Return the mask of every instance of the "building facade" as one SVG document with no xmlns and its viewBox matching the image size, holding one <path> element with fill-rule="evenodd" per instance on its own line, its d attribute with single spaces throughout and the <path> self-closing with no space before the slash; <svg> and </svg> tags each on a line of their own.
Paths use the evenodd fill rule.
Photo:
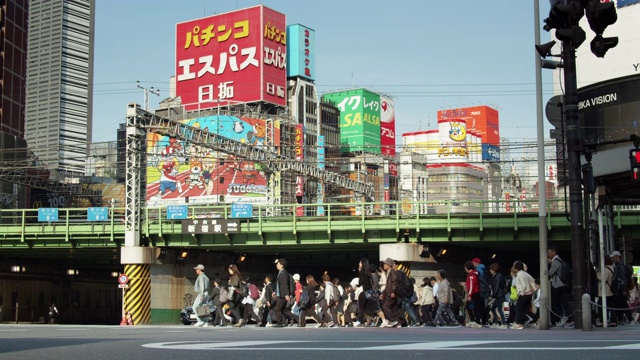
<svg viewBox="0 0 640 360">
<path fill-rule="evenodd" d="M 0 2 L 0 141 L 0 164 L 7 170 L 19 169 L 26 158 L 26 144 L 24 140 L 24 114 L 26 69 L 28 0 L 8 0 Z M 24 189 L 17 184 L 6 181 L 0 181 L 0 208 L 16 208 L 26 204 L 20 200 L 24 198 Z"/>
<path fill-rule="evenodd" d="M 0 45 L 2 49 L 0 53 L 1 62 L 0 67 L 0 98 L 0 130 L 14 136 L 24 139 L 24 115 L 27 42 L 28 0 L 9 0 L 2 2 L 0 14 Z"/>
<path fill-rule="evenodd" d="M 85 175 L 85 161 L 92 132 L 92 101 L 95 0 L 31 0 L 29 10 L 29 24 L 27 62 L 25 124 L 25 138 L 32 151 L 49 170 L 55 170 L 51 175 L 56 178 Z"/>
</svg>

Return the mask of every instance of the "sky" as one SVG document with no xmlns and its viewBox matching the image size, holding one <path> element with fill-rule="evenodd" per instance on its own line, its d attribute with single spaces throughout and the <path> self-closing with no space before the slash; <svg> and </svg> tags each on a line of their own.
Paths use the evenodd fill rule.
<svg viewBox="0 0 640 360">
<path fill-rule="evenodd" d="M 505 0 L 493 1 L 459 0 L 452 1 L 408 0 L 389 1 L 375 0 L 272 1 L 266 0 L 96 0 L 94 85 L 93 142 L 114 141 L 119 124 L 125 121 L 126 105 L 131 102 L 144 103 L 144 91 L 135 87 L 138 80 L 141 86 L 160 90 L 160 96 L 150 95 L 150 109 L 157 108 L 158 101 L 169 97 L 169 79 L 175 72 L 175 27 L 177 23 L 262 4 L 286 15 L 287 24 L 299 23 L 316 30 L 316 83 L 320 94 L 341 89 L 364 87 L 390 95 L 395 99 L 397 144 L 402 144 L 401 134 L 437 128 L 437 110 L 470 106 L 487 105 L 500 111 L 500 136 L 514 142 L 536 139 L 536 130 L 534 0 Z M 543 104 L 553 95 L 551 72 L 543 69 Z M 540 14 L 542 19 L 548 15 L 549 1 L 540 0 Z M 541 30 L 541 43 L 550 41 L 550 34 Z M 551 127 L 545 119 L 545 138 Z M 542 27 L 541 19 L 536 25 Z"/>
</svg>

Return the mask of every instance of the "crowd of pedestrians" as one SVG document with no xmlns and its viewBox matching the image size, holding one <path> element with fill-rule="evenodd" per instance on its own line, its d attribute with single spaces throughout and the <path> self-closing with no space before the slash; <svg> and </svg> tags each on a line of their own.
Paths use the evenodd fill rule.
<svg viewBox="0 0 640 360">
<path fill-rule="evenodd" d="M 504 275 L 499 264 L 493 263 L 487 268 L 478 257 L 464 263 L 466 279 L 458 284 L 459 292 L 450 283 L 445 270 L 438 270 L 433 277 L 424 278 L 419 283 L 401 270 L 393 259 L 388 258 L 376 264 L 371 264 L 365 257 L 358 262 L 358 275 L 344 286 L 340 280 L 325 273 L 317 279 L 310 274 L 303 277 L 288 272 L 286 259 L 275 260 L 277 275 L 267 274 L 262 281 L 261 288 L 242 275 L 235 263 L 228 267 L 229 279 L 225 283 L 215 277 L 211 290 L 202 264 L 194 268 L 198 275 L 194 288 L 196 294 L 193 309 L 209 301 L 215 308 L 215 316 L 211 319 L 198 316 L 195 326 L 229 326 L 242 327 L 252 322 L 261 327 L 307 326 L 310 319 L 319 327 L 434 327 L 509 328 L 517 330 L 527 327 L 536 327 L 539 316 L 539 283 L 527 271 L 527 266 L 521 261 L 514 262 L 508 275 Z M 570 284 L 566 272 L 568 268 L 552 246 L 548 251 L 549 277 L 551 288 L 551 324 L 558 327 L 573 327 L 573 313 L 570 301 Z M 623 294 L 605 293 L 609 306 L 626 307 L 626 311 L 611 310 L 612 324 L 624 317 L 628 323 L 637 322 L 640 297 L 636 278 L 629 280 L 628 290 Z M 610 283 L 615 272 L 613 256 L 606 259 L 609 271 L 604 274 Z M 504 312 L 506 303 L 509 311 L 507 317 Z"/>
</svg>

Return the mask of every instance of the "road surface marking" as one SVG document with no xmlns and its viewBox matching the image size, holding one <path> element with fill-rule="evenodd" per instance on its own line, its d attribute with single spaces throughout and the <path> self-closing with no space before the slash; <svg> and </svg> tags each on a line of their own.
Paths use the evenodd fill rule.
<svg viewBox="0 0 640 360">
<path fill-rule="evenodd" d="M 306 344 L 313 344 L 313 341 L 251 341 L 229 342 L 203 342 L 199 341 L 185 342 L 165 342 L 144 344 L 143 347 L 161 349 L 188 350 L 239 350 L 252 351 L 275 350 L 304 351 L 315 350 L 360 351 L 391 351 L 402 350 L 406 351 L 421 350 L 458 350 L 467 351 L 471 350 L 478 351 L 512 351 L 523 350 L 550 351 L 567 350 L 571 351 L 582 350 L 640 350 L 640 343 L 631 342 L 627 344 L 595 347 L 568 347 L 564 346 L 556 347 L 531 346 L 530 343 L 538 343 L 542 345 L 550 345 L 549 341 L 521 341 L 517 340 L 511 341 L 496 341 L 479 340 L 475 341 L 447 341 L 425 342 L 405 342 L 397 344 L 370 346 L 353 346 L 361 343 L 365 344 L 370 342 L 351 341 L 352 347 L 331 347 L 331 342 L 325 342 L 325 346 L 319 348 L 303 346 Z M 576 340 L 567 340 L 565 341 L 552 341 L 556 343 L 567 343 L 574 344 L 582 341 Z M 294 344 L 303 345 L 297 348 Z M 520 343 L 524 346 L 513 346 Z M 334 342 L 342 344 L 344 342 Z M 601 341 L 610 342 L 605 340 Z"/>
</svg>

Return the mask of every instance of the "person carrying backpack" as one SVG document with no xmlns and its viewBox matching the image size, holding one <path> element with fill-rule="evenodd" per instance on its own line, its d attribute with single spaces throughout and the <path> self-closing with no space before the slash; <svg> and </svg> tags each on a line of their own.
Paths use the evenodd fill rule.
<svg viewBox="0 0 640 360">
<path fill-rule="evenodd" d="M 386 258 L 383 262 L 383 269 L 387 277 L 385 288 L 380 294 L 381 306 L 386 318 L 381 325 L 381 327 L 394 327 L 399 324 L 402 316 L 399 310 L 399 301 L 403 295 L 402 282 L 402 275 L 399 271 L 395 269 L 395 264 L 394 260 L 390 258 Z"/>
<path fill-rule="evenodd" d="M 603 310 L 607 317 L 607 327 L 614 327 L 618 325 L 615 319 L 614 303 L 613 294 L 611 290 L 611 285 L 614 272 L 614 265 L 610 257 L 605 255 L 604 260 L 605 268 L 600 271 L 595 269 L 597 278 L 600 281 L 604 280 L 606 285 L 604 288 L 605 293 L 602 293 L 602 288 L 599 284 L 597 288 L 598 294 L 598 300 L 597 315 L 594 326 L 599 327 L 603 327 Z M 606 298 L 607 309 L 603 309 L 603 297 Z"/>
<path fill-rule="evenodd" d="M 489 266 L 491 277 L 491 292 L 489 309 L 493 317 L 493 322 L 492 327 L 507 328 L 507 323 L 503 308 L 506 297 L 506 285 L 504 277 L 500 272 L 500 267 L 498 263 L 493 263 Z"/>
<path fill-rule="evenodd" d="M 321 327 L 332 327 L 338 325 L 337 310 L 336 306 L 340 298 L 339 291 L 333 284 L 329 275 L 325 271 L 325 273 L 322 277 L 323 286 L 324 288 L 324 298 L 320 300 L 321 308 L 321 317 L 324 321 L 321 325 Z"/>
<path fill-rule="evenodd" d="M 480 288 L 480 292 L 479 293 L 484 305 L 481 310 L 482 310 L 481 314 L 482 324 L 487 326 L 488 322 L 489 312 L 488 300 L 491 295 L 491 290 L 490 286 L 491 276 L 489 271 L 481 261 L 479 258 L 474 258 L 470 261 L 474 264 L 474 268 L 478 273 L 478 280 Z"/>
<path fill-rule="evenodd" d="M 222 287 L 220 278 L 215 278 L 213 282 L 214 284 L 210 297 L 211 302 L 216 307 L 215 313 L 215 317 L 213 322 L 213 326 L 227 326 L 227 321 L 224 315 L 224 304 L 229 300 L 226 299 L 227 295 L 222 296 L 222 292 L 228 293 L 227 290 Z"/>
<path fill-rule="evenodd" d="M 244 306 L 243 315 L 242 319 L 237 323 L 236 323 L 235 327 L 242 327 L 246 325 L 251 318 L 257 323 L 261 323 L 261 319 L 259 318 L 258 314 L 255 310 L 256 305 L 256 301 L 260 296 L 259 291 L 255 285 L 249 282 L 249 277 L 244 275 L 243 280 L 244 287 L 248 290 L 246 291 L 247 295 L 243 297 L 242 302 Z"/>
<path fill-rule="evenodd" d="M 551 284 L 551 308 L 550 321 L 552 325 L 560 327 L 566 325 L 567 327 L 572 326 L 573 322 L 569 300 L 571 291 L 570 286 L 571 269 L 570 264 L 564 262 L 557 253 L 557 249 L 554 245 L 548 248 L 547 257 L 549 264 L 548 276 Z"/>
<path fill-rule="evenodd" d="M 318 286 L 317 283 L 312 275 L 307 275 L 306 280 L 306 286 L 301 294 L 299 301 L 300 308 L 300 312 L 298 318 L 298 327 L 306 327 L 306 318 L 311 317 L 317 322 L 319 327 L 323 324 L 322 320 L 315 310 L 316 303 L 317 303 L 322 299 L 318 299 L 315 292 Z"/>
<path fill-rule="evenodd" d="M 56 323 L 56 319 L 59 314 L 59 312 L 55 304 L 53 302 L 49 308 L 48 315 L 49 313 L 49 322 L 50 324 L 54 324 Z"/>
<path fill-rule="evenodd" d="M 484 300 L 480 295 L 480 286 L 478 276 L 478 271 L 476 270 L 472 261 L 468 261 L 463 265 L 467 274 L 465 285 L 465 290 L 468 295 L 467 310 L 470 320 L 468 327 L 480 328 L 484 325 L 482 315 L 485 310 Z M 473 304 L 473 309 L 468 305 Z"/>
</svg>

